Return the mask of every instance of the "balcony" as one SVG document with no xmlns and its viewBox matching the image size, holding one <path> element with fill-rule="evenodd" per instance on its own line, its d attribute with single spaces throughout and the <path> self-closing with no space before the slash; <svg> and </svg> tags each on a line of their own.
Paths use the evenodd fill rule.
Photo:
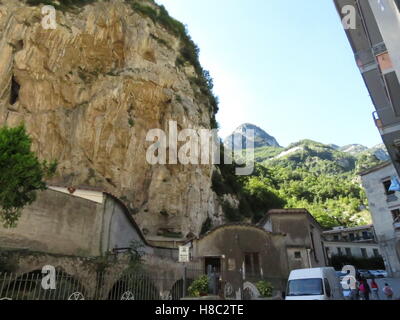
<svg viewBox="0 0 400 320">
<path fill-rule="evenodd" d="M 382 128 L 383 130 L 383 124 L 381 119 L 380 119 L 378 114 L 377 111 L 374 111 L 373 113 L 373 117 L 375 124 L 377 127 L 377 128 L 381 130 Z"/>
</svg>

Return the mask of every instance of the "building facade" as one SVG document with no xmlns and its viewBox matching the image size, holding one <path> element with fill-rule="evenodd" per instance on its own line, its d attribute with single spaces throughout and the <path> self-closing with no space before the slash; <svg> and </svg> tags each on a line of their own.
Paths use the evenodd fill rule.
<svg viewBox="0 0 400 320">
<path fill-rule="evenodd" d="M 200 238 L 190 240 L 187 244 L 191 249 L 192 261 L 202 267 L 207 274 L 210 269 L 218 273 L 223 283 L 229 283 L 234 289 L 232 293 L 237 291 L 241 286 L 242 282 L 251 286 L 262 279 L 267 280 L 272 283 L 276 291 L 281 292 L 285 290 L 287 278 L 289 273 L 288 262 L 285 249 L 286 243 L 286 236 L 282 234 L 269 232 L 262 228 L 254 225 L 239 223 L 235 224 L 227 224 L 215 228 Z"/>
<path fill-rule="evenodd" d="M 387 162 L 385 163 L 360 173 L 363 186 L 366 192 L 369 204 L 369 208 L 371 213 L 377 239 L 380 249 L 383 258 L 388 272 L 392 277 L 400 277 L 400 193 L 389 191 L 392 178 L 398 175 L 392 163 Z"/>
<path fill-rule="evenodd" d="M 346 33 L 354 53 L 356 61 L 375 107 L 374 120 L 395 166 L 397 173 L 400 173 L 400 163 L 396 161 L 400 159 L 400 40 L 400 0 L 334 0 L 338 12 L 343 20 Z"/>
<path fill-rule="evenodd" d="M 339 227 L 328 231 L 323 231 L 324 243 L 327 255 L 330 259 L 334 255 L 361 258 L 376 258 L 381 257 L 379 246 L 377 242 L 373 225 L 350 228 Z"/>
<path fill-rule="evenodd" d="M 327 258 L 325 252 L 322 234 L 323 230 L 320 225 L 306 209 L 279 209 L 275 210 L 270 210 L 260 222 L 259 226 L 270 232 L 282 233 L 286 235 L 286 250 L 288 258 L 288 266 L 289 270 L 307 268 L 323 267 L 327 265 Z"/>
</svg>

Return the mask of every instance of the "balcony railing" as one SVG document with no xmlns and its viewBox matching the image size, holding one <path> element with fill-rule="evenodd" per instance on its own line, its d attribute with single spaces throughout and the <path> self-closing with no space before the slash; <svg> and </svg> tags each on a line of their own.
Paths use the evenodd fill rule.
<svg viewBox="0 0 400 320">
<path fill-rule="evenodd" d="M 393 225 L 395 230 L 400 231 L 400 216 L 398 217 L 394 220 Z"/>
</svg>

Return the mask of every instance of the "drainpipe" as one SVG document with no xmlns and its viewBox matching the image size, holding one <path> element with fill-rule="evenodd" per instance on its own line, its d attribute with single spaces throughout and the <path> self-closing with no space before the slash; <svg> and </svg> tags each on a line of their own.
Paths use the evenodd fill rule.
<svg viewBox="0 0 400 320">
<path fill-rule="evenodd" d="M 309 268 L 312 268 L 311 259 L 311 253 L 310 255 L 311 249 L 306 249 L 307 253 L 308 262 L 309 264 Z"/>
</svg>

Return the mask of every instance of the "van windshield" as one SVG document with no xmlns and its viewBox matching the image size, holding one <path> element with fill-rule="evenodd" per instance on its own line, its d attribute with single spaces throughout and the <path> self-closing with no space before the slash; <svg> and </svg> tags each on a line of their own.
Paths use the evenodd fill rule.
<svg viewBox="0 0 400 320">
<path fill-rule="evenodd" d="M 322 279 L 316 278 L 314 279 L 304 279 L 290 280 L 288 283 L 288 288 L 287 292 L 288 292 L 287 296 L 303 296 L 320 295 L 324 295 L 323 290 L 323 288 Z"/>
</svg>

